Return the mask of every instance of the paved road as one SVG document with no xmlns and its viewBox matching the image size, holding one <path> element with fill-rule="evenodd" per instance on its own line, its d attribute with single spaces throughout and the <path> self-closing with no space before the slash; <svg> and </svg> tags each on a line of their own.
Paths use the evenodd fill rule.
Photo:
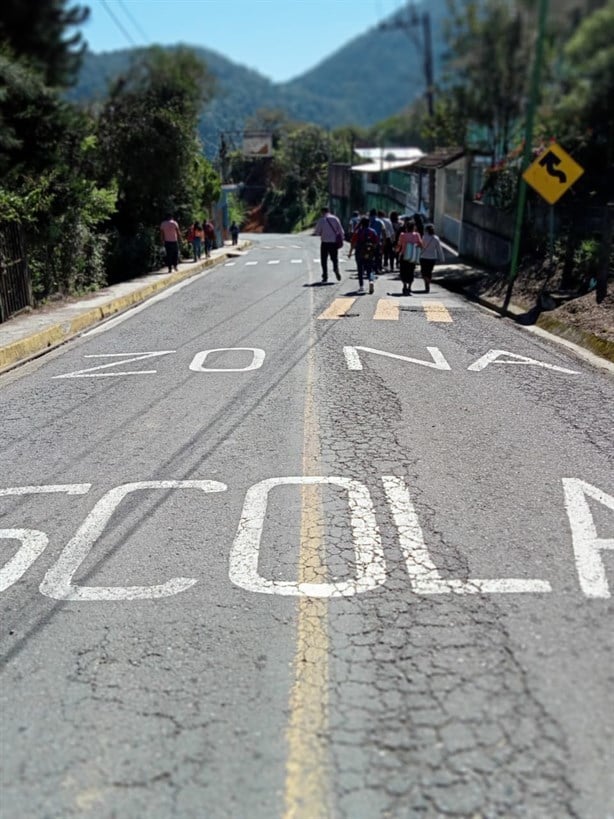
<svg viewBox="0 0 614 819">
<path fill-rule="evenodd" d="M 613 379 L 554 344 L 439 289 L 400 298 L 401 283 L 384 275 L 372 296 L 359 296 L 347 261 L 342 282 L 320 285 L 317 239 L 262 235 L 252 249 L 139 311 L 134 311 L 1 378 L 0 522 L 5 564 L 0 573 L 3 661 L 2 692 L 2 819 L 38 817 L 187 817 L 217 819 L 428 817 L 614 817 L 614 605 Z"/>
</svg>

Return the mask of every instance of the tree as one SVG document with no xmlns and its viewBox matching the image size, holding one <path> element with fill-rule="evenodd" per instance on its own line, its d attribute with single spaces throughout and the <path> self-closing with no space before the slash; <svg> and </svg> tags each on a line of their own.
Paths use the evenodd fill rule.
<svg viewBox="0 0 614 819">
<path fill-rule="evenodd" d="M 3 0 L 0 18 L 0 43 L 8 44 L 12 52 L 17 58 L 26 62 L 40 74 L 46 85 L 55 86 L 67 86 L 75 76 L 80 65 L 85 46 L 79 31 L 65 39 L 66 31 L 82 25 L 90 14 L 88 8 L 77 5 L 68 8 L 66 0 Z"/>
<path fill-rule="evenodd" d="M 585 143 L 591 149 L 583 151 L 588 162 L 597 160 L 604 170 L 614 162 L 614 110 L 611 103 L 614 98 L 614 0 L 610 0 L 602 8 L 585 17 L 564 47 L 561 70 L 562 82 L 561 95 L 554 109 L 556 124 L 562 134 L 575 143 Z"/>
<path fill-rule="evenodd" d="M 337 142 L 323 129 L 313 125 L 287 126 L 282 133 L 278 150 L 273 159 L 273 166 L 271 171 L 272 183 L 266 193 L 263 204 L 267 220 L 267 226 L 273 230 L 292 230 L 297 224 L 300 228 L 306 220 L 310 220 L 327 199 L 328 162 L 338 157 L 343 160 L 344 146 Z"/>
<path fill-rule="evenodd" d="M 478 138 L 492 155 L 494 161 L 506 155 L 510 148 L 511 139 L 522 111 L 526 88 L 527 67 L 530 63 L 531 45 L 531 15 L 523 3 L 511 3 L 506 0 L 469 0 L 460 7 L 458 0 L 450 0 L 451 15 L 446 34 L 450 50 L 447 87 L 453 98 L 462 102 L 467 120 L 475 124 L 483 135 Z"/>
<path fill-rule="evenodd" d="M 115 223 L 121 235 L 132 236 L 143 226 L 157 225 L 166 211 L 172 210 L 184 225 L 200 215 L 213 196 L 210 167 L 202 155 L 202 147 L 197 135 L 198 119 L 202 105 L 213 95 L 213 81 L 205 65 L 187 48 L 168 51 L 155 47 L 144 52 L 125 77 L 116 80 L 100 118 L 99 131 L 104 157 L 104 169 L 107 179 L 116 179 L 119 190 L 119 207 Z"/>
</svg>

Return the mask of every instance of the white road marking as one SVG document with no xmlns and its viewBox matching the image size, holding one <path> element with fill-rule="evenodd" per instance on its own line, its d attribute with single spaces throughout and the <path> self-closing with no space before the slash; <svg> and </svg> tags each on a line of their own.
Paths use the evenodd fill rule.
<svg viewBox="0 0 614 819">
<path fill-rule="evenodd" d="M 587 499 L 592 499 L 614 512 L 614 496 L 608 494 L 596 487 L 582 480 L 564 477 L 563 482 L 565 497 L 565 505 L 571 529 L 576 566 L 581 588 L 586 596 L 592 598 L 607 598 L 611 596 L 604 565 L 599 552 L 606 550 L 614 550 L 614 538 L 599 538 Z"/>
<path fill-rule="evenodd" d="M 253 266 L 258 264 L 258 261 L 248 261 L 244 264 L 247 266 Z"/>
<path fill-rule="evenodd" d="M 268 263 L 270 265 L 276 265 L 280 263 L 280 260 L 269 260 Z"/>
<path fill-rule="evenodd" d="M 384 584 L 386 579 L 385 560 L 373 504 L 368 488 L 356 480 L 339 477 L 298 476 L 266 479 L 250 487 L 246 494 L 241 520 L 231 551 L 229 577 L 237 586 L 259 593 L 325 598 L 354 595 Z M 273 488 L 288 485 L 331 485 L 343 487 L 347 492 L 356 562 L 356 578 L 336 583 L 274 581 L 261 577 L 258 571 L 260 544 L 265 524 L 268 496 Z M 111 489 L 99 500 L 42 581 L 40 592 L 54 599 L 116 601 L 159 598 L 178 594 L 198 582 L 196 578 L 176 577 L 160 585 L 124 587 L 79 586 L 72 582 L 73 576 L 86 559 L 120 503 L 127 495 L 140 490 L 198 489 L 207 493 L 227 491 L 226 485 L 215 481 L 189 481 L 148 481 L 125 484 Z M 387 475 L 381 477 L 385 494 L 399 537 L 399 542 L 413 591 L 418 594 L 488 594 L 547 593 L 552 591 L 550 583 L 539 579 L 509 578 L 442 578 L 429 553 L 407 485 L 402 477 Z M 581 589 L 586 597 L 602 599 L 611 597 L 601 552 L 614 549 L 614 537 L 598 537 L 589 502 L 598 503 L 614 513 L 614 496 L 580 479 L 563 478 L 566 511 L 572 534 L 574 555 Z M 0 570 L 0 591 L 6 590 L 19 580 L 46 548 L 49 537 L 40 530 L 16 527 L 0 529 L 0 539 L 19 540 L 22 546 Z M 91 484 L 30 485 L 0 488 L 0 498 L 41 494 L 83 495 L 90 491 Z"/>
<path fill-rule="evenodd" d="M 497 579 L 443 579 L 431 558 L 424 540 L 424 536 L 404 478 L 393 476 L 381 476 L 384 489 L 399 536 L 399 544 L 404 557 L 412 589 L 416 594 L 444 594 L 453 593 L 461 595 L 487 593 L 544 593 L 552 591 L 550 583 L 542 580 L 505 578 Z"/>
<path fill-rule="evenodd" d="M 577 374 L 579 372 L 536 360 L 528 357 L 503 350 L 491 350 L 467 368 L 470 371 L 481 371 L 491 364 L 506 364 L 519 365 L 519 364 L 536 366 L 568 374 Z M 509 360 L 500 360 L 501 356 L 507 356 Z"/>
<path fill-rule="evenodd" d="M 126 496 L 137 491 L 157 489 L 169 490 L 180 489 L 197 489 L 207 493 L 222 492 L 228 490 L 226 485 L 216 481 L 185 480 L 187 481 L 147 481 L 123 484 L 108 491 L 96 504 L 74 536 L 64 548 L 57 561 L 46 574 L 39 588 L 42 594 L 54 599 L 87 601 L 156 599 L 175 595 L 189 588 L 198 582 L 197 578 L 176 577 L 160 585 L 123 587 L 81 586 L 72 583 L 73 577 L 104 530 L 115 510 Z"/>
<path fill-rule="evenodd" d="M 101 370 L 105 370 L 135 361 L 139 361 L 171 354 L 177 351 L 171 350 L 169 351 L 161 351 L 138 353 L 124 353 L 92 354 L 83 356 L 86 358 L 119 358 L 121 360 L 98 366 L 75 371 L 65 374 L 58 375 L 53 377 L 55 379 L 109 377 L 127 376 L 149 374 L 156 374 L 158 370 L 127 371 L 105 372 L 98 372 Z"/>
<path fill-rule="evenodd" d="M 386 579 L 385 561 L 373 505 L 369 491 L 365 485 L 355 480 L 339 477 L 298 476 L 266 479 L 250 487 L 247 492 L 237 533 L 231 549 L 230 558 L 229 579 L 236 585 L 249 591 L 286 596 L 304 596 L 322 598 L 348 596 L 371 590 L 384 583 Z M 289 485 L 317 485 L 338 485 L 347 491 L 351 526 L 356 559 L 356 579 L 334 583 L 319 583 L 269 580 L 259 574 L 259 549 L 265 523 L 269 493 L 274 487 Z"/>
<path fill-rule="evenodd" d="M 21 528 L 12 528 L 8 529 L 0 529 L 0 539 L 19 539 L 22 545 L 19 549 L 0 571 L 0 592 L 9 588 L 22 577 L 32 564 L 44 550 L 48 542 L 48 538 L 46 534 L 38 530 Z M 0 489 L 0 496 L 6 497 L 39 494 L 63 493 L 71 495 L 79 495 L 86 494 L 92 486 L 88 484 L 80 484 L 40 485 L 36 486 L 30 485 L 4 488 Z"/>
<path fill-rule="evenodd" d="M 48 543 L 48 538 L 46 534 L 38 530 L 17 528 L 13 529 L 0 529 L 0 539 L 18 539 L 22 545 L 9 561 L 0 570 L 0 592 L 4 591 L 18 581 L 45 549 Z"/>
<path fill-rule="evenodd" d="M 427 347 L 428 352 L 431 354 L 433 361 L 426 361 L 383 351 L 363 346 L 345 346 L 343 350 L 348 369 L 355 371 L 364 369 L 358 355 L 358 351 L 368 352 L 374 354 L 423 366 L 439 370 L 450 370 L 451 368 L 441 352 L 437 347 Z"/>
<path fill-rule="evenodd" d="M 242 347 L 240 348 L 222 348 L 212 349 L 200 352 L 195 355 L 189 367 L 190 370 L 197 372 L 244 372 L 259 369 L 263 364 L 265 357 L 265 351 L 258 348 L 248 348 Z M 204 362 L 210 353 L 232 351 L 247 351 L 252 353 L 252 361 L 247 367 L 239 368 L 210 368 L 204 367 Z"/>
<path fill-rule="evenodd" d="M 236 263 L 234 262 L 228 262 L 223 266 L 228 267 L 235 266 Z"/>
<path fill-rule="evenodd" d="M 301 259 L 291 259 L 291 264 L 300 264 L 304 261 Z"/>
<path fill-rule="evenodd" d="M 86 484 L 69 484 L 47 485 L 41 485 L 37 486 L 33 485 L 20 486 L 16 487 L 0 488 L 0 496 L 13 496 L 35 494 L 40 494 L 63 493 L 71 495 L 77 495 L 86 494 L 90 489 L 92 484 L 88 483 Z"/>
</svg>

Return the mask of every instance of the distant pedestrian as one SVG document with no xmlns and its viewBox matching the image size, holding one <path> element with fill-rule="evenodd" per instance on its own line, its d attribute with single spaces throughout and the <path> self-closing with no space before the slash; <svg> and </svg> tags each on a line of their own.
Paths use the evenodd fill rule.
<svg viewBox="0 0 614 819">
<path fill-rule="evenodd" d="M 208 259 L 215 244 L 215 230 L 213 225 L 210 220 L 206 220 L 203 226 L 204 232 L 204 236 L 205 254 Z"/>
<path fill-rule="evenodd" d="M 369 213 L 369 227 L 377 233 L 378 237 L 378 248 L 376 262 L 376 272 L 380 274 L 382 265 L 382 251 L 384 242 L 386 235 L 386 230 L 383 221 L 378 217 L 376 209 L 371 209 Z"/>
<path fill-rule="evenodd" d="M 315 226 L 313 235 L 320 237 L 321 241 L 320 252 L 320 256 L 322 272 L 322 282 L 328 282 L 328 259 L 330 258 L 336 278 L 340 282 L 341 276 L 339 271 L 338 250 L 343 247 L 344 237 L 343 228 L 338 217 L 331 213 L 328 207 L 321 208 L 321 216 Z"/>
<path fill-rule="evenodd" d="M 359 293 L 364 294 L 364 278 L 366 274 L 369 281 L 369 292 L 371 295 L 374 291 L 374 281 L 376 269 L 379 241 L 377 234 L 369 225 L 369 218 L 363 217 L 360 222 L 359 226 L 352 236 L 350 254 L 355 249 L 355 254 L 358 274 L 359 286 Z"/>
<path fill-rule="evenodd" d="M 379 210 L 377 215 L 384 225 L 385 233 L 382 246 L 382 269 L 394 270 L 394 252 L 395 234 L 392 222 L 383 210 Z"/>
<path fill-rule="evenodd" d="M 395 268 L 395 263 L 398 268 L 399 266 L 398 257 L 395 249 L 398 243 L 398 238 L 402 230 L 403 225 L 399 218 L 399 215 L 397 211 L 391 211 L 389 217 L 394 233 L 390 263 L 391 273 Z"/>
<path fill-rule="evenodd" d="M 424 234 L 424 221 L 423 217 L 419 212 L 414 213 L 412 218 L 415 224 L 415 228 L 422 238 Z"/>
<path fill-rule="evenodd" d="M 160 236 L 165 248 L 166 258 L 166 262 L 169 274 L 173 270 L 178 271 L 179 254 L 179 250 L 181 239 L 181 232 L 178 224 L 171 214 L 167 214 L 160 226 Z"/>
<path fill-rule="evenodd" d="M 423 247 L 420 259 L 420 267 L 425 286 L 425 293 L 430 292 L 430 286 L 435 263 L 445 261 L 445 257 L 439 237 L 435 233 L 434 225 L 429 223 L 425 227 L 425 235 L 423 241 Z"/>
<path fill-rule="evenodd" d="M 239 227 L 234 219 L 230 226 L 230 229 L 232 245 L 237 245 L 238 241 L 239 231 Z"/>
<path fill-rule="evenodd" d="M 400 269 L 401 279 L 403 283 L 403 291 L 402 295 L 411 295 L 411 286 L 414 279 L 416 263 L 419 261 L 421 249 L 423 245 L 422 237 L 416 230 L 415 222 L 412 220 L 406 220 L 403 232 L 400 233 L 398 243 L 396 248 L 400 259 Z"/>
<path fill-rule="evenodd" d="M 354 210 L 350 218 L 348 226 L 348 230 L 346 234 L 346 240 L 351 241 L 353 235 L 360 225 L 361 217 L 358 210 Z"/>
<path fill-rule="evenodd" d="M 194 260 L 195 262 L 201 259 L 204 236 L 204 230 L 202 226 L 199 222 L 195 222 L 188 233 L 188 240 L 192 246 L 193 250 Z"/>
</svg>

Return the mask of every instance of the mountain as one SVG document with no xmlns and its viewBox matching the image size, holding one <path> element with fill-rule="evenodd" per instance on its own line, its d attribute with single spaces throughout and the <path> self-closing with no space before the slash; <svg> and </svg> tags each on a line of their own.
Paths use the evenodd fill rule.
<svg viewBox="0 0 614 819">
<path fill-rule="evenodd" d="M 425 86 L 421 40 L 421 19 L 428 4 L 416 4 L 411 11 L 410 6 L 386 19 L 381 27 L 374 27 L 349 42 L 305 74 L 286 83 L 274 83 L 257 72 L 234 63 L 215 51 L 199 47 L 190 47 L 206 63 L 217 80 L 218 92 L 204 113 L 201 122 L 201 133 L 208 156 L 216 155 L 221 132 L 240 134 L 246 120 L 262 108 L 281 109 L 293 119 L 332 128 L 348 125 L 368 127 L 399 112 L 424 93 Z M 74 102 L 89 102 L 104 98 L 109 81 L 124 72 L 139 50 L 129 49 L 106 53 L 86 53 L 76 85 L 66 95 Z M 447 12 L 446 0 L 429 0 L 428 9 L 431 24 L 436 78 L 443 47 L 442 28 Z"/>
</svg>

